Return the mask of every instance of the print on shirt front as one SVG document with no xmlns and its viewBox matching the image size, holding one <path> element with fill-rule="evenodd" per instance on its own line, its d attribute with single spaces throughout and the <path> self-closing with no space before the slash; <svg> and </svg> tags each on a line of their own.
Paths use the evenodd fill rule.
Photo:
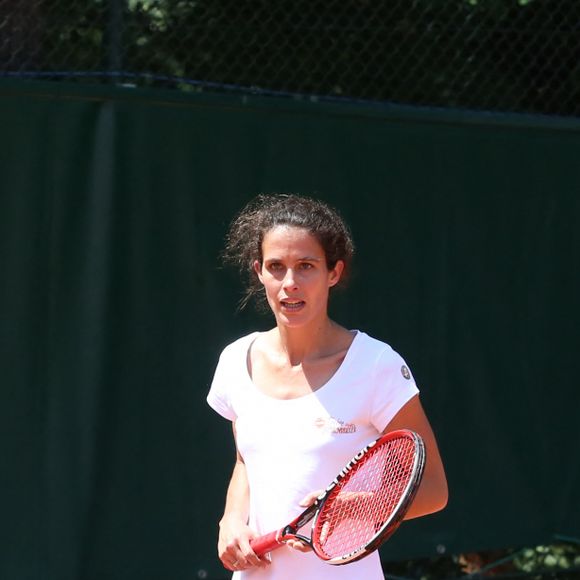
<svg viewBox="0 0 580 580">
<path fill-rule="evenodd" d="M 354 433 L 357 429 L 356 424 L 352 423 L 348 423 L 340 419 L 335 418 L 330 416 L 324 417 L 318 417 L 315 421 L 315 426 L 320 429 L 328 430 L 334 433 L 341 433 L 345 434 L 350 433 Z"/>
</svg>

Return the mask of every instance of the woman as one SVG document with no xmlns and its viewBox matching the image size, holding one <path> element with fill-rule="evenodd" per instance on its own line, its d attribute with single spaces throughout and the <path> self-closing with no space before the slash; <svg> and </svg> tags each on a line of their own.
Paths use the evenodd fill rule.
<svg viewBox="0 0 580 580">
<path fill-rule="evenodd" d="M 323 202 L 291 194 L 260 195 L 243 209 L 230 227 L 225 254 L 226 261 L 236 264 L 247 277 L 248 285 L 244 305 L 252 298 L 265 298 L 277 324 L 268 332 L 255 332 L 228 345 L 221 354 L 208 397 L 209 405 L 232 422 L 237 454 L 220 525 L 218 554 L 225 567 L 235 572 L 234 578 L 273 580 L 295 578 L 316 580 L 341 578 L 370 580 L 383 578 L 378 553 L 346 566 L 334 567 L 321 562 L 301 541 L 292 541 L 266 558 L 256 556 L 249 545 L 252 538 L 281 527 L 307 507 L 353 455 L 381 433 L 405 427 L 419 433 L 426 443 L 427 461 L 422 484 L 406 518 L 418 517 L 442 509 L 447 501 L 447 485 L 435 438 L 421 405 L 414 380 L 403 359 L 387 345 L 359 331 L 345 329 L 328 317 L 329 291 L 347 280 L 354 248 L 350 232 L 338 213 Z"/>
</svg>

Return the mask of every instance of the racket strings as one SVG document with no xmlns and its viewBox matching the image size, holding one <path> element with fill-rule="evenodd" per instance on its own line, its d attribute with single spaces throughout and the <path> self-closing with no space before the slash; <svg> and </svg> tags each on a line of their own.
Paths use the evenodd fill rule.
<svg viewBox="0 0 580 580">
<path fill-rule="evenodd" d="M 415 460 L 415 441 L 404 438 L 391 441 L 373 450 L 365 460 L 354 467 L 349 477 L 338 484 L 333 495 L 325 503 L 319 515 L 313 538 L 318 550 L 330 558 L 352 553 L 362 548 L 372 541 L 391 520 L 408 488 L 412 477 Z"/>
</svg>

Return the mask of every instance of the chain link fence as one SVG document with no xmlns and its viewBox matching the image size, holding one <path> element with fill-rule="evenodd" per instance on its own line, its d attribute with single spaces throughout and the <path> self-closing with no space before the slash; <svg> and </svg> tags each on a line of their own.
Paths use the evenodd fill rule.
<svg viewBox="0 0 580 580">
<path fill-rule="evenodd" d="M 191 90 L 232 90 L 271 94 L 299 94 L 338 99 L 365 100 L 434 107 L 571 116 L 580 115 L 580 2 L 573 0 L 0 0 L 0 75 L 117 83 Z"/>
</svg>

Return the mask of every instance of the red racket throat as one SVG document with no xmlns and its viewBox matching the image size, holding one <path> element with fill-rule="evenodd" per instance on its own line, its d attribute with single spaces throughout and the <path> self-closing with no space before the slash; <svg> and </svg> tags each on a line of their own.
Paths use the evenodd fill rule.
<svg viewBox="0 0 580 580">
<path fill-rule="evenodd" d="M 393 533 L 401 522 L 416 492 L 422 476 L 425 460 L 424 445 L 419 436 L 409 431 L 403 430 L 390 433 L 382 437 L 373 445 L 353 459 L 329 488 L 329 492 L 319 509 L 313 523 L 312 536 L 312 547 L 319 557 L 331 564 L 339 565 L 358 560 L 374 550 Z"/>
</svg>

